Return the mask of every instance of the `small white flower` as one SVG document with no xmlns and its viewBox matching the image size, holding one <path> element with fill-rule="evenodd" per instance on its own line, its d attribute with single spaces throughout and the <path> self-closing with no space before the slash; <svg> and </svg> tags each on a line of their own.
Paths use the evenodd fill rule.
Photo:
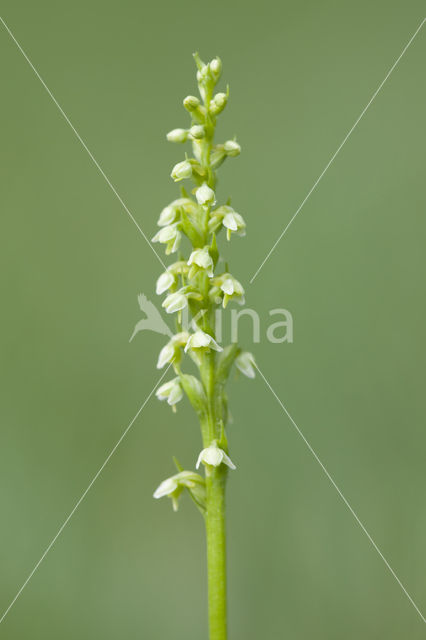
<svg viewBox="0 0 426 640">
<path fill-rule="evenodd" d="M 167 133 L 167 140 L 171 142 L 179 143 L 183 143 L 187 140 L 188 134 L 187 130 L 181 128 L 177 128 Z"/>
<path fill-rule="evenodd" d="M 167 478 L 167 480 L 163 480 L 163 482 L 158 486 L 154 492 L 154 498 L 159 499 L 157 498 L 162 498 L 165 496 L 169 496 L 176 491 L 178 487 L 178 483 L 175 477 Z"/>
<path fill-rule="evenodd" d="M 230 240 L 232 231 L 233 232 L 240 236 L 244 236 L 246 233 L 246 224 L 243 218 L 240 214 L 235 211 L 231 211 L 224 216 L 222 223 L 225 228 L 226 226 L 226 236 L 228 240 Z"/>
<path fill-rule="evenodd" d="M 173 360 L 175 355 L 175 350 L 174 345 L 170 342 L 164 346 L 160 351 L 157 364 L 157 368 L 160 369 Z"/>
<path fill-rule="evenodd" d="M 159 242 L 165 244 L 176 237 L 177 230 L 176 225 L 169 225 L 165 226 L 156 233 L 152 239 L 152 242 Z"/>
<path fill-rule="evenodd" d="M 197 330 L 194 334 L 190 335 L 185 347 L 185 352 L 187 352 L 189 348 L 193 349 L 204 348 L 209 348 L 219 352 L 223 350 L 221 346 L 217 344 L 213 337 L 206 333 L 201 330 Z"/>
<path fill-rule="evenodd" d="M 180 211 L 181 210 L 190 215 L 196 214 L 199 209 L 198 205 L 194 201 L 189 198 L 182 197 L 175 200 L 165 207 L 160 214 L 159 219 L 157 223 L 159 227 L 173 224 L 175 222 Z"/>
<path fill-rule="evenodd" d="M 188 266 L 194 265 L 194 264 L 201 268 L 206 270 L 210 278 L 213 274 L 213 260 L 209 252 L 209 248 L 206 246 L 201 249 L 197 249 L 192 252 L 189 259 L 187 263 Z"/>
<path fill-rule="evenodd" d="M 238 369 L 245 375 L 249 378 L 255 378 L 255 370 L 256 366 L 254 356 L 250 352 L 246 352 L 242 351 L 236 358 L 235 363 Z"/>
<path fill-rule="evenodd" d="M 226 465 L 235 471 L 236 467 L 228 456 L 223 449 L 219 448 L 214 441 L 210 446 L 202 450 L 199 455 L 196 465 L 197 470 L 201 463 L 216 467 L 222 463 Z"/>
<path fill-rule="evenodd" d="M 162 210 L 159 218 L 157 222 L 158 226 L 162 227 L 170 225 L 175 221 L 177 213 L 173 206 L 169 205 Z"/>
<path fill-rule="evenodd" d="M 152 242 L 159 242 L 167 245 L 166 250 L 167 255 L 176 251 L 179 247 L 181 240 L 181 234 L 177 227 L 177 224 L 173 224 L 171 225 L 165 226 L 158 231 L 152 239 Z"/>
<path fill-rule="evenodd" d="M 161 483 L 154 492 L 153 497 L 157 499 L 167 496 L 172 500 L 173 508 L 174 512 L 178 510 L 178 503 L 180 496 L 185 489 L 187 489 L 198 504 L 204 504 L 205 500 L 205 483 L 202 477 L 197 473 L 190 471 L 182 471 L 168 478 Z"/>
<path fill-rule="evenodd" d="M 162 304 L 163 308 L 165 308 L 166 312 L 170 314 L 183 309 L 187 306 L 188 303 L 186 295 L 178 291 L 174 293 L 169 294 L 165 299 Z"/>
<path fill-rule="evenodd" d="M 178 377 L 177 377 L 172 380 L 160 386 L 156 391 L 156 395 L 159 400 L 166 400 L 171 407 L 181 400 L 183 396 L 183 392 Z"/>
<path fill-rule="evenodd" d="M 233 294 L 235 289 L 233 279 L 229 278 L 227 278 L 222 284 L 220 287 L 223 292 L 229 296 Z"/>
<path fill-rule="evenodd" d="M 241 152 L 241 148 L 239 144 L 235 141 L 233 140 L 229 140 L 224 143 L 224 149 L 226 153 L 226 155 L 230 157 L 234 157 L 238 156 Z"/>
<path fill-rule="evenodd" d="M 198 203 L 202 206 L 206 208 L 211 205 L 215 205 L 215 194 L 213 190 L 205 183 L 197 189 L 195 194 Z"/>
<path fill-rule="evenodd" d="M 175 282 L 175 278 L 173 274 L 167 271 L 160 275 L 157 281 L 156 286 L 156 295 L 160 295 L 170 288 Z"/>
<path fill-rule="evenodd" d="M 224 273 L 212 281 L 213 285 L 219 288 L 223 293 L 223 307 L 225 308 L 230 300 L 233 299 L 237 302 L 242 305 L 245 301 L 244 296 L 244 289 L 239 281 L 235 279 L 232 275 L 228 273 Z M 220 303 L 220 297 L 219 300 Z"/>
<path fill-rule="evenodd" d="M 192 177 L 192 168 L 191 163 L 185 160 L 176 164 L 173 168 L 172 173 L 171 171 L 171 176 L 175 182 L 180 181 L 184 179 Z"/>
<path fill-rule="evenodd" d="M 189 338 L 189 332 L 179 332 L 173 336 L 169 342 L 162 348 L 159 355 L 157 364 L 157 368 L 161 369 L 167 364 L 172 362 L 175 358 L 178 362 L 180 359 L 180 353 L 178 349 L 185 346 Z"/>
</svg>

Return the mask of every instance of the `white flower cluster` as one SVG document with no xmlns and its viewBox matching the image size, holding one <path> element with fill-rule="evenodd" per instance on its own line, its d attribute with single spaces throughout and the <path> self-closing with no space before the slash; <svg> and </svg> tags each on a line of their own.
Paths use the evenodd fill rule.
<svg viewBox="0 0 426 640">
<path fill-rule="evenodd" d="M 197 469 L 202 462 L 208 470 L 223 466 L 236 469 L 227 453 L 227 442 L 224 433 L 227 411 L 227 402 L 224 386 L 233 364 L 250 379 L 255 375 L 254 357 L 233 345 L 223 348 L 216 342 L 214 322 L 216 305 L 222 304 L 224 309 L 231 300 L 244 305 L 244 289 L 240 282 L 225 268 L 219 269 L 221 264 L 218 243 L 222 230 L 228 241 L 233 235 L 244 236 L 246 227 L 243 217 L 232 208 L 229 203 L 217 205 L 216 188 L 216 171 L 227 158 L 237 157 L 242 149 L 235 139 L 218 144 L 214 140 L 216 120 L 228 103 L 229 91 L 214 93 L 223 68 L 220 59 L 216 58 L 206 64 L 195 54 L 198 87 L 201 99 L 191 95 L 184 98 L 183 105 L 191 117 L 190 127 L 172 129 L 167 135 L 167 140 L 174 143 L 190 142 L 193 154 L 176 163 L 171 172 L 172 179 L 176 182 L 191 180 L 195 183 L 190 193 L 181 186 L 181 197 L 173 201 L 161 211 L 158 221 L 159 230 L 151 240 L 165 245 L 165 255 L 178 253 L 178 260 L 159 276 L 156 285 L 157 295 L 165 295 L 162 305 L 168 314 L 176 314 L 177 332 L 161 350 L 156 367 L 174 366 L 175 377 L 158 388 L 156 394 L 159 399 L 167 401 L 174 411 L 178 402 L 186 395 L 199 416 L 203 434 L 204 447 L 198 458 Z M 199 486 L 199 475 L 179 469 L 179 473 L 163 482 L 155 492 L 154 497 L 170 496 L 176 509 L 178 496 L 184 488 L 193 491 L 192 482 Z M 185 354 L 189 355 L 199 370 L 200 378 L 181 372 L 181 363 Z M 182 312 L 186 308 L 193 319 L 193 332 L 182 325 Z M 188 240 L 191 247 L 185 259 L 180 253 L 184 237 Z"/>
</svg>

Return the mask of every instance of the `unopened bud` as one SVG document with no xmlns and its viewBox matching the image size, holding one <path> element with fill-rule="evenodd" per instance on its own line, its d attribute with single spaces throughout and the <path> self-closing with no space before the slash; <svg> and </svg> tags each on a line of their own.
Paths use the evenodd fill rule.
<svg viewBox="0 0 426 640">
<path fill-rule="evenodd" d="M 195 111 L 200 105 L 200 101 L 197 97 L 193 96 L 188 96 L 184 99 L 183 103 L 184 107 L 190 112 Z"/>
<path fill-rule="evenodd" d="M 201 125 L 193 125 L 189 131 L 190 135 L 195 139 L 200 139 L 204 138 L 205 134 L 205 130 L 203 126 Z"/>
<path fill-rule="evenodd" d="M 216 115 L 222 112 L 225 107 L 227 103 L 228 98 L 225 93 L 217 93 L 213 98 L 210 103 L 209 108 L 212 114 Z"/>
<path fill-rule="evenodd" d="M 218 79 L 221 73 L 222 69 L 222 63 L 220 59 L 221 58 L 216 57 L 211 61 L 209 65 L 210 69 L 216 80 Z"/>
<path fill-rule="evenodd" d="M 224 143 L 224 149 L 226 153 L 226 155 L 230 157 L 234 157 L 238 156 L 241 152 L 241 148 L 239 144 L 235 141 L 233 140 L 229 140 Z"/>
<path fill-rule="evenodd" d="M 183 161 L 178 163 L 174 166 L 172 171 L 171 176 L 175 182 L 180 181 L 184 179 L 192 177 L 192 165 L 187 161 Z"/>
<path fill-rule="evenodd" d="M 167 133 L 167 140 L 171 142 L 179 143 L 183 143 L 187 140 L 188 134 L 188 132 L 184 129 L 177 128 Z"/>
</svg>

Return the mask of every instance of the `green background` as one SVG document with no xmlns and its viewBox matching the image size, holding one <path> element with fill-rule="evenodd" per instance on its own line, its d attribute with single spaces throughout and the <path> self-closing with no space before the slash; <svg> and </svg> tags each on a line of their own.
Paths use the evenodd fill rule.
<svg viewBox="0 0 426 640">
<path fill-rule="evenodd" d="M 219 54 L 224 62 L 223 84 L 230 82 L 231 100 L 218 126 L 221 140 L 237 134 L 244 153 L 223 166 L 218 195 L 223 202 L 231 193 L 234 207 L 246 217 L 249 234 L 225 247 L 234 273 L 246 286 L 247 304 L 260 312 L 262 343 L 250 346 L 248 321 L 242 339 L 255 353 L 262 370 L 421 610 L 426 609 L 425 406 L 425 274 L 424 153 L 421 133 L 424 120 L 426 27 L 421 31 L 252 286 L 248 281 L 423 18 L 422 2 L 156 2 L 4 2 L 1 14 L 148 236 L 154 235 L 159 211 L 178 193 L 168 174 L 183 150 L 164 141 L 167 130 L 188 123 L 181 98 L 196 91 L 192 51 L 198 49 L 205 60 Z M 2 377 L 0 472 L 1 518 L 0 608 L 4 611 L 158 379 L 156 356 L 165 341 L 161 335 L 142 333 L 129 346 L 128 337 L 140 316 L 136 296 L 142 291 L 152 299 L 160 265 L 4 28 L 0 28 L 2 95 L 1 175 Z M 230 445 L 238 470 L 231 475 L 228 500 L 230 639 L 423 639 L 426 627 L 262 380 L 232 380 Z M 172 455 L 191 468 L 201 446 L 196 421 L 186 403 L 176 415 L 152 398 L 1 626 L 0 637 L 10 640 L 101 638 L 193 640 L 207 637 L 203 526 L 188 499 L 174 515 L 167 500 L 153 501 L 155 486 L 173 472 Z M 273 345 L 264 340 L 269 308 L 288 308 L 294 317 L 294 343 Z"/>
</svg>

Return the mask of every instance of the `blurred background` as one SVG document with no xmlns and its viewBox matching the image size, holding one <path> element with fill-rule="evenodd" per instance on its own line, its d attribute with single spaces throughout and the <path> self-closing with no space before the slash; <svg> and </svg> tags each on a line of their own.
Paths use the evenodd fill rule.
<svg viewBox="0 0 426 640">
<path fill-rule="evenodd" d="M 181 100 L 196 89 L 192 52 L 197 49 L 205 60 L 220 55 L 224 65 L 222 86 L 231 85 L 231 99 L 218 125 L 221 141 L 237 134 L 244 153 L 222 167 L 218 195 L 222 202 L 232 195 L 234 208 L 245 216 L 249 234 L 225 247 L 234 274 L 246 285 L 246 301 L 261 317 L 261 344 L 251 345 L 249 320 L 241 333 L 243 346 L 254 351 L 263 372 L 421 610 L 426 610 L 425 404 L 425 306 L 424 124 L 426 32 L 423 28 L 253 284 L 249 280 L 420 23 L 424 12 L 421 2 L 291 2 L 139 3 L 3 1 L 2 16 L 147 235 L 153 237 L 159 211 L 179 193 L 168 174 L 184 150 L 165 141 L 165 132 L 189 123 Z M 155 301 L 154 284 L 162 268 L 2 25 L 1 245 L 2 278 L 0 495 L 2 512 L 0 610 L 6 608 L 158 379 L 155 359 L 166 338 L 147 331 L 127 342 L 141 314 L 136 299 L 140 291 Z M 262 380 L 232 379 L 230 447 L 239 471 L 231 474 L 228 497 L 230 639 L 266 638 L 336 640 L 423 638 L 424 624 Z M 99 638 L 194 640 L 207 637 L 203 521 L 187 498 L 175 515 L 168 500 L 154 501 L 151 492 L 173 471 L 172 454 L 191 469 L 201 446 L 197 422 L 186 402 L 175 414 L 152 398 L 0 627 L 0 636 L 12 640 Z M 294 320 L 294 344 L 270 344 L 265 338 L 270 308 L 290 309 Z"/>
</svg>

